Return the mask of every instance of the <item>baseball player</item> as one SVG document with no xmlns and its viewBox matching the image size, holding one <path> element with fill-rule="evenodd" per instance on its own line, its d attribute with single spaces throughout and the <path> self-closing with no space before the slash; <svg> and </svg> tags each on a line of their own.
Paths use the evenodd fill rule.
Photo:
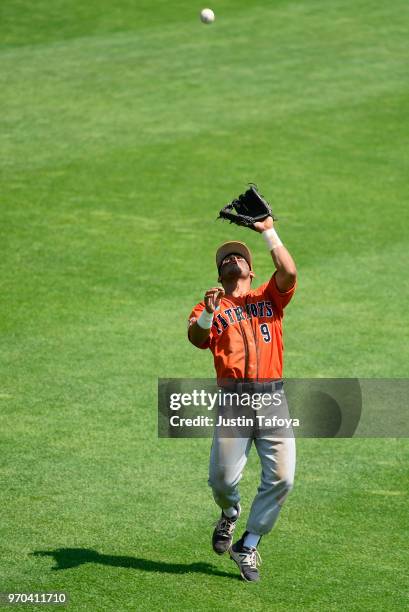
<svg viewBox="0 0 409 612">
<path fill-rule="evenodd" d="M 211 350 L 218 381 L 251 381 L 248 388 L 254 392 L 259 384 L 265 392 L 266 384 L 257 380 L 270 381 L 266 388 L 271 392 L 282 387 L 283 358 L 282 321 L 285 308 L 294 294 L 296 282 L 296 266 L 289 252 L 283 245 L 274 227 L 273 217 L 268 216 L 264 221 L 254 223 L 252 228 L 261 234 L 272 257 L 275 270 L 269 281 L 254 290 L 251 285 L 254 278 L 252 255 L 246 245 L 240 242 L 226 242 L 215 252 L 220 285 L 206 291 L 203 301 L 195 306 L 189 318 L 188 338 L 196 347 Z M 215 429 L 210 457 L 209 481 L 216 504 L 221 508 L 221 515 L 212 536 L 213 550 L 220 555 L 227 551 L 239 567 L 242 578 L 247 581 L 259 581 L 258 565 L 260 558 L 257 548 L 261 537 L 269 533 L 277 519 L 282 505 L 293 485 L 295 466 L 295 442 L 293 436 L 277 437 L 255 434 L 250 437 L 224 437 Z M 253 441 L 260 459 L 262 471 L 258 491 L 252 504 L 245 531 L 240 539 L 232 545 L 234 531 L 241 512 L 238 487 Z M 246 383 L 240 387 L 243 392 Z"/>
</svg>

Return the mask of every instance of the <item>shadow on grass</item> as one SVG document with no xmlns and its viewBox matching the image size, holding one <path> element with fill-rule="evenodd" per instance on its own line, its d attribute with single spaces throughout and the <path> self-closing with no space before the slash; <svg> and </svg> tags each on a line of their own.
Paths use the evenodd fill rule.
<svg viewBox="0 0 409 612">
<path fill-rule="evenodd" d="M 34 551 L 31 555 L 40 557 L 49 556 L 54 558 L 56 565 L 51 569 L 56 570 L 63 570 L 77 567 L 86 563 L 95 563 L 115 567 L 130 568 L 138 570 L 172 574 L 197 573 L 201 573 L 233 578 L 239 579 L 239 575 L 219 570 L 209 563 L 201 562 L 187 564 L 158 561 L 128 556 L 108 555 L 99 553 L 95 549 L 77 548 L 60 548 L 53 550 L 42 550 Z"/>
</svg>

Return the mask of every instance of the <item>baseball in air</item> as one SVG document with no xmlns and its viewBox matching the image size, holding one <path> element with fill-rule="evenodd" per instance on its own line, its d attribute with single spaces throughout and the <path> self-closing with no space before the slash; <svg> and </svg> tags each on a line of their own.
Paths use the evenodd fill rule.
<svg viewBox="0 0 409 612">
<path fill-rule="evenodd" d="M 200 14 L 200 18 L 203 23 L 208 24 L 213 23 L 215 19 L 215 15 L 212 9 L 208 8 L 204 8 L 201 12 Z"/>
</svg>

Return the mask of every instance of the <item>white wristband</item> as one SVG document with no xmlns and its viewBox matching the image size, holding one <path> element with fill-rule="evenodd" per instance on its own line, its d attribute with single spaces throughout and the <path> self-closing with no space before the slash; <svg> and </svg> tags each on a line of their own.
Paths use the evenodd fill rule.
<svg viewBox="0 0 409 612">
<path fill-rule="evenodd" d="M 210 329 L 212 325 L 214 313 L 209 313 L 205 308 L 202 312 L 200 316 L 197 321 L 197 324 L 203 329 Z"/>
<path fill-rule="evenodd" d="M 283 244 L 274 228 L 270 228 L 261 233 L 263 237 L 269 250 L 270 251 L 277 247 L 282 246 L 283 246 Z"/>
</svg>

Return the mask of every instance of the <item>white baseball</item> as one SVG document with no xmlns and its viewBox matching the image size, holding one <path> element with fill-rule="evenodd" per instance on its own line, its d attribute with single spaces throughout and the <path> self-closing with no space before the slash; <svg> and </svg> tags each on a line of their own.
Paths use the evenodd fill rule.
<svg viewBox="0 0 409 612">
<path fill-rule="evenodd" d="M 215 19 L 215 15 L 212 9 L 208 8 L 204 8 L 201 12 L 200 14 L 200 18 L 203 23 L 208 24 L 213 23 Z"/>
</svg>

